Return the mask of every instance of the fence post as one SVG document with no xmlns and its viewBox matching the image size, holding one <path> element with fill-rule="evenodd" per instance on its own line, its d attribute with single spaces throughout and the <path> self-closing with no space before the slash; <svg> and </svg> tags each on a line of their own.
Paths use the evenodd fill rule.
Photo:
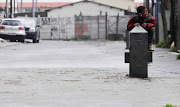
<svg viewBox="0 0 180 107">
<path fill-rule="evenodd" d="M 81 25 L 82 29 L 82 36 L 84 36 L 84 25 L 83 27 L 84 23 L 83 17 L 84 18 L 81 14 L 82 22 L 82 27 Z"/>
<path fill-rule="evenodd" d="M 100 28 L 99 23 L 99 14 L 98 17 L 98 40 L 99 38 L 99 28 L 100 30 L 99 26 Z"/>
<path fill-rule="evenodd" d="M 108 18 L 107 17 L 108 15 L 106 11 L 105 16 L 105 31 L 106 41 L 108 38 L 108 30 L 107 32 L 108 28 L 107 30 L 108 26 L 107 24 Z"/>
<path fill-rule="evenodd" d="M 58 28 L 59 40 L 60 38 L 60 16 L 58 16 L 58 23 L 59 27 L 58 25 L 59 29 Z"/>
<path fill-rule="evenodd" d="M 118 32 L 119 20 L 119 14 L 118 12 L 117 19 L 117 24 L 116 29 L 116 33 L 118 36 Z"/>
</svg>

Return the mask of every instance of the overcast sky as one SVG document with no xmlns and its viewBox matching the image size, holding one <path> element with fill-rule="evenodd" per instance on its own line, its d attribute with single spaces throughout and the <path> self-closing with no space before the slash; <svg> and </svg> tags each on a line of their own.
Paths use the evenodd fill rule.
<svg viewBox="0 0 180 107">
<path fill-rule="evenodd" d="M 76 2 L 76 1 L 81 1 L 81 0 L 38 0 L 38 2 Z M 32 2 L 32 0 L 23 0 L 23 2 Z M 0 2 L 6 2 L 6 0 L 0 0 Z M 18 0 L 18 2 L 21 2 L 21 0 Z M 15 0 L 17 2 L 17 0 Z M 7 1 L 10 1 L 10 0 Z M 36 1 L 36 0 L 33 1 Z M 14 0 L 13 0 L 14 1 Z"/>
<path fill-rule="evenodd" d="M 38 0 L 38 2 L 75 2 L 80 1 L 82 0 Z M 23 0 L 23 2 L 32 2 L 32 0 Z M 143 0 L 133 0 L 136 2 L 143 2 Z M 0 2 L 6 2 L 6 0 L 0 0 Z M 18 0 L 20 2 L 22 0 Z M 9 1 L 11 0 L 7 0 Z M 35 1 L 37 0 L 33 0 Z M 14 1 L 15 0 L 13 0 L 13 1 Z M 151 1 L 152 0 L 150 0 L 150 1 Z M 16 1 L 17 1 L 17 0 L 16 0 Z"/>
</svg>

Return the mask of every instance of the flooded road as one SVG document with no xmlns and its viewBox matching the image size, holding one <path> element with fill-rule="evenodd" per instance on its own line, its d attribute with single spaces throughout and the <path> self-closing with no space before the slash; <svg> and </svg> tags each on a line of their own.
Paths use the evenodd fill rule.
<svg viewBox="0 0 180 107">
<path fill-rule="evenodd" d="M 129 74 L 129 64 L 124 63 L 124 52 L 129 50 L 125 50 L 125 43 L 122 41 L 110 42 L 112 41 L 78 41 L 80 42 L 72 41 L 41 41 L 40 44 L 26 43 L 8 47 L 0 48 L 0 87 L 0 103 L 1 107 L 162 107 L 167 104 L 180 105 L 180 61 L 176 59 L 176 54 L 170 52 L 166 49 L 159 49 L 155 48 L 155 52 L 153 54 L 153 63 L 148 64 L 148 70 L 149 78 L 145 79 L 131 78 L 125 75 Z"/>
</svg>

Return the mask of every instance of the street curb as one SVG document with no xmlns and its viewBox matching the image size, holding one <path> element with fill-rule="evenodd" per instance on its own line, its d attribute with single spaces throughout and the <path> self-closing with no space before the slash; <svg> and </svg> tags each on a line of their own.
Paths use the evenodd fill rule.
<svg viewBox="0 0 180 107">
<path fill-rule="evenodd" d="M 12 43 L 8 42 L 0 42 L 0 48 L 11 46 L 18 45 L 18 44 L 22 44 L 23 43 L 19 43 L 11 42 Z"/>
</svg>

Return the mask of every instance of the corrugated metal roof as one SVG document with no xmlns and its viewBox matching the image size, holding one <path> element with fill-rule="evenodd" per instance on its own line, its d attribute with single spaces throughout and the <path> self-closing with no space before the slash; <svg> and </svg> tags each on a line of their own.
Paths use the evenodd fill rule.
<svg viewBox="0 0 180 107">
<path fill-rule="evenodd" d="M 64 2 L 38 2 L 38 7 L 47 7 L 51 8 L 58 7 L 70 4 L 72 3 Z M 24 2 L 23 4 L 23 8 L 31 8 L 32 7 L 32 3 L 30 2 Z M 6 8 L 6 3 L 0 3 L 0 7 L 4 8 L 5 6 Z M 19 3 L 18 1 L 18 7 L 22 6 L 21 5 L 20 1 Z M 36 6 L 36 3 L 35 4 Z"/>
<path fill-rule="evenodd" d="M 92 0 L 92 1 L 99 3 L 105 4 L 111 6 L 119 8 L 126 10 L 129 10 L 133 12 L 137 12 L 136 11 L 134 4 L 134 0 Z"/>
<path fill-rule="evenodd" d="M 77 2 L 66 5 L 64 5 L 66 6 L 70 5 L 74 6 L 72 5 L 83 2 L 90 2 L 95 3 L 100 5 L 104 5 L 110 7 L 119 9 L 123 10 L 127 10 L 129 9 L 124 9 L 120 7 L 117 7 L 116 5 L 116 7 L 112 5 L 106 4 L 108 3 L 105 3 L 101 2 L 103 3 L 95 1 L 90 0 L 92 1 L 88 0 L 84 0 Z M 60 8 L 65 7 L 63 6 L 58 6 L 60 7 L 50 8 L 52 9 L 48 9 L 45 11 L 49 11 L 56 8 Z"/>
</svg>

